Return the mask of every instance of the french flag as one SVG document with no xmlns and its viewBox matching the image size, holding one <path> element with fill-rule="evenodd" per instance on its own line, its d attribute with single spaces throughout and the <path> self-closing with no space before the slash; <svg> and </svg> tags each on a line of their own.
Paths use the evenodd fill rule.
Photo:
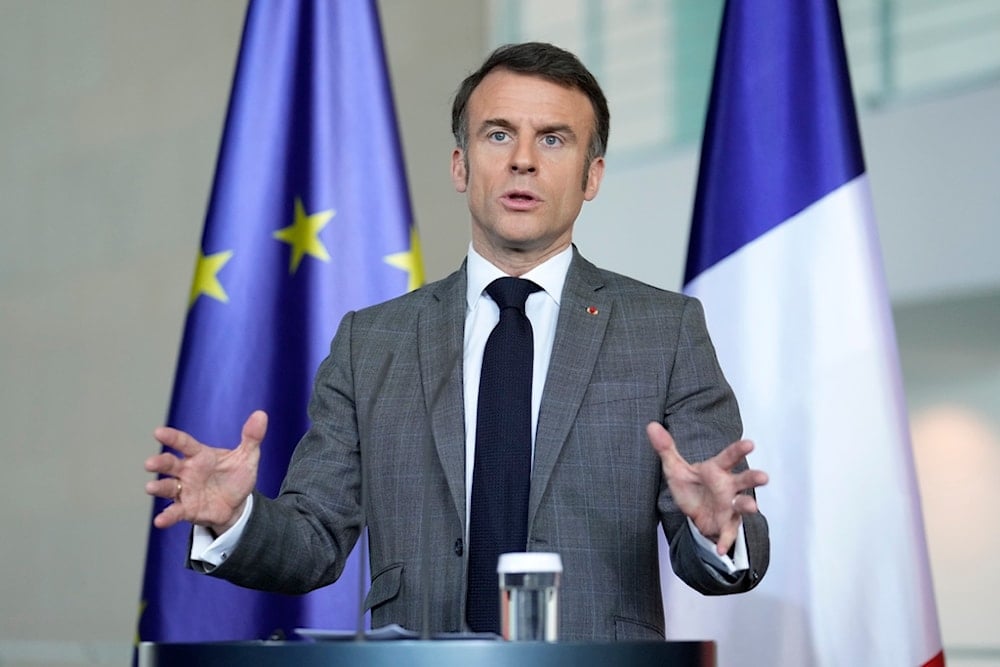
<svg viewBox="0 0 1000 667">
<path fill-rule="evenodd" d="M 725 9 L 704 136 L 684 288 L 702 301 L 721 364 L 740 401 L 746 435 L 757 443 L 750 466 L 768 471 L 771 481 L 756 494 L 771 527 L 771 562 L 768 574 L 754 591 L 740 596 L 706 599 L 665 575 L 666 630 L 670 639 L 716 639 L 720 665 L 861 666 L 944 666 L 944 662 L 894 334 L 836 0 L 729 0 Z"/>
</svg>

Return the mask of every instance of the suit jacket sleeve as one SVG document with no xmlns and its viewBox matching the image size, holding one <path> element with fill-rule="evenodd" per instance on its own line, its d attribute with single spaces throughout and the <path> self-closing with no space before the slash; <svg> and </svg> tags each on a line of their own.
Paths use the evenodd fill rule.
<svg viewBox="0 0 1000 667">
<path fill-rule="evenodd" d="M 713 456 L 724 447 L 741 437 L 742 427 L 736 399 L 718 364 L 714 348 L 709 337 L 701 305 L 696 299 L 688 298 L 685 302 L 668 390 L 663 422 L 675 440 L 682 455 L 690 462 L 702 461 Z M 671 564 L 676 574 L 693 588 L 705 594 L 726 594 L 752 589 L 760 580 L 769 564 L 769 543 L 767 521 L 761 513 L 745 515 L 743 520 L 749 559 L 749 569 L 733 577 L 723 574 L 702 560 L 686 520 L 673 501 L 665 480 L 662 480 L 658 504 L 662 524 L 670 545 Z M 746 470 L 747 464 L 743 460 L 736 470 Z"/>
<path fill-rule="evenodd" d="M 302 593 L 333 582 L 339 577 L 360 532 L 362 521 L 360 502 L 360 451 L 350 350 L 354 313 L 347 313 L 331 345 L 331 353 L 318 369 L 309 411 L 312 426 L 297 446 L 277 500 L 255 493 L 253 511 L 240 540 L 230 557 L 210 574 L 250 588 L 287 593 Z"/>
</svg>

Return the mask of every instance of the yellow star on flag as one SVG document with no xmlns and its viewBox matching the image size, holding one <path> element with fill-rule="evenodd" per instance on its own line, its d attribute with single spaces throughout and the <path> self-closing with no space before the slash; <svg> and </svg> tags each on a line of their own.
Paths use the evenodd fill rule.
<svg viewBox="0 0 1000 667">
<path fill-rule="evenodd" d="M 233 255 L 233 251 L 229 250 L 209 255 L 199 252 L 189 298 L 189 309 L 201 294 L 215 299 L 223 303 L 228 303 L 228 296 L 218 279 L 217 274 L 230 259 Z"/>
<path fill-rule="evenodd" d="M 143 614 L 148 604 L 147 600 L 144 599 L 140 601 L 138 617 L 141 620 Z M 137 647 L 141 641 L 141 637 L 139 631 L 139 624 L 137 624 L 135 635 L 134 643 L 133 647 Z"/>
<path fill-rule="evenodd" d="M 409 273 L 407 291 L 413 291 L 424 284 L 424 270 L 419 236 L 415 226 L 411 226 L 410 237 L 410 246 L 409 250 L 388 255 L 383 258 L 386 263 Z"/>
<path fill-rule="evenodd" d="M 330 260 L 330 256 L 325 246 L 319 238 L 319 233 L 336 213 L 333 209 L 306 215 L 301 199 L 295 198 L 294 223 L 273 233 L 274 238 L 289 244 L 291 248 L 291 257 L 289 273 L 294 274 L 299 266 L 304 255 L 309 255 L 325 262 Z"/>
</svg>

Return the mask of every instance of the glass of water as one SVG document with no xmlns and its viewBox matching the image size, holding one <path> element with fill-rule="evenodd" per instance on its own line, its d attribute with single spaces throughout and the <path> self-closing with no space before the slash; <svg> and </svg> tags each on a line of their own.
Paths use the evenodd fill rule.
<svg viewBox="0 0 1000 667">
<path fill-rule="evenodd" d="M 562 568 L 561 558 L 558 553 L 535 552 L 501 554 L 497 569 L 499 577 L 501 630 L 503 638 L 512 641 L 544 641 L 553 642 L 558 640 L 558 591 Z"/>
</svg>

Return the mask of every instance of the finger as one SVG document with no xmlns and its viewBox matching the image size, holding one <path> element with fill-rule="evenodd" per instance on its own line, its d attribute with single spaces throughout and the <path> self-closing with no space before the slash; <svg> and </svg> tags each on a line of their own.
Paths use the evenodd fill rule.
<svg viewBox="0 0 1000 667">
<path fill-rule="evenodd" d="M 650 422 L 646 429 L 648 438 L 653 448 L 659 455 L 664 464 L 671 464 L 678 461 L 684 461 L 677 450 L 675 441 L 663 425 L 657 422 Z"/>
<path fill-rule="evenodd" d="M 178 523 L 184 519 L 182 506 L 176 502 L 167 507 L 154 518 L 153 522 L 156 527 L 162 529 L 168 528 Z"/>
<path fill-rule="evenodd" d="M 178 480 L 173 477 L 159 479 L 150 481 L 145 484 L 145 490 L 147 494 L 158 497 L 172 500 L 177 498 L 178 492 Z"/>
<path fill-rule="evenodd" d="M 742 520 L 740 509 L 748 499 L 752 501 L 751 497 L 739 495 L 734 498 L 732 502 L 732 508 L 734 512 L 719 521 L 720 529 L 718 538 L 716 542 L 717 552 L 720 556 L 725 555 L 731 550 L 739 534 L 739 527 Z"/>
<path fill-rule="evenodd" d="M 726 470 L 730 470 L 743 460 L 754 448 L 754 443 L 749 440 L 740 440 L 731 444 L 716 455 L 715 460 L 718 465 Z"/>
<path fill-rule="evenodd" d="M 267 414 L 261 410 L 257 410 L 250 415 L 244 424 L 242 430 L 240 447 L 246 448 L 249 453 L 255 453 L 259 449 L 260 445 L 266 434 L 268 419 Z"/>
<path fill-rule="evenodd" d="M 179 470 L 180 460 L 174 455 L 167 452 L 152 456 L 145 461 L 144 467 L 147 472 L 169 475 L 175 474 Z"/>
<path fill-rule="evenodd" d="M 154 430 L 154 438 L 162 444 L 178 451 L 187 457 L 195 455 L 203 446 L 200 442 L 184 431 L 168 427 L 160 427 Z"/>
<path fill-rule="evenodd" d="M 727 555 L 733 545 L 738 534 L 738 529 L 739 521 L 734 522 L 727 522 L 720 535 L 716 544 L 717 548 L 717 555 L 722 556 Z"/>
<path fill-rule="evenodd" d="M 756 513 L 758 510 L 758 506 L 756 500 L 751 496 L 743 494 L 739 494 L 732 500 L 732 507 L 735 512 L 741 515 Z"/>
<path fill-rule="evenodd" d="M 748 470 L 735 474 L 733 478 L 737 491 L 740 492 L 753 489 L 767 484 L 769 480 L 768 474 L 760 470 Z"/>
</svg>

